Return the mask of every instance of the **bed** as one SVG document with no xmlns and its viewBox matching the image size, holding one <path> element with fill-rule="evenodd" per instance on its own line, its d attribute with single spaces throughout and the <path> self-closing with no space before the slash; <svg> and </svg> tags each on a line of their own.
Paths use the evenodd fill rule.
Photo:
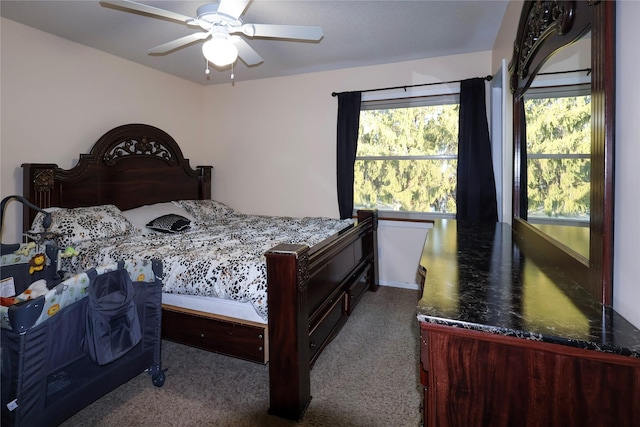
<svg viewBox="0 0 640 427">
<path fill-rule="evenodd" d="M 260 316 L 252 318 L 229 311 L 209 308 L 207 296 L 197 295 L 193 298 L 179 293 L 163 293 L 162 338 L 203 349 L 270 365 L 270 414 L 294 420 L 301 419 L 311 399 L 310 370 L 317 358 L 345 323 L 361 297 L 368 290 L 376 291 L 378 285 L 377 256 L 377 210 L 359 211 L 354 221 L 318 242 L 309 244 L 288 240 L 275 243 L 263 253 L 267 305 L 266 318 Z M 97 141 L 88 154 L 80 154 L 78 162 L 72 169 L 64 170 L 53 164 L 23 164 L 23 195 L 38 207 L 76 208 L 112 205 L 122 212 L 129 212 L 142 207 L 186 201 L 211 201 L 211 166 L 191 167 L 175 140 L 165 132 L 153 126 L 142 124 L 128 124 L 110 130 Z M 37 213 L 25 207 L 23 221 L 25 229 L 30 228 Z M 222 307 L 230 300 L 223 300 Z"/>
</svg>

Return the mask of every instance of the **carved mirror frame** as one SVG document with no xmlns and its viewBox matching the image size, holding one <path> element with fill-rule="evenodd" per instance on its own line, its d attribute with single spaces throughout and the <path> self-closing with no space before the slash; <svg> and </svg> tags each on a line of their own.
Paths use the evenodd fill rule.
<svg viewBox="0 0 640 427">
<path fill-rule="evenodd" d="M 613 285 L 614 130 L 615 94 L 615 1 L 533 1 L 525 0 L 515 41 L 513 58 L 510 64 L 511 90 L 514 96 L 513 113 L 514 149 L 513 216 L 513 231 L 536 247 L 564 273 L 576 281 L 597 300 L 611 306 Z M 589 259 L 581 256 L 531 225 L 520 215 L 526 207 L 521 201 L 522 196 L 521 185 L 526 185 L 526 179 L 520 179 L 520 173 L 526 173 L 526 160 L 522 154 L 521 146 L 525 143 L 524 114 L 524 94 L 544 63 L 558 50 L 574 42 L 591 30 L 591 169 Z"/>
</svg>

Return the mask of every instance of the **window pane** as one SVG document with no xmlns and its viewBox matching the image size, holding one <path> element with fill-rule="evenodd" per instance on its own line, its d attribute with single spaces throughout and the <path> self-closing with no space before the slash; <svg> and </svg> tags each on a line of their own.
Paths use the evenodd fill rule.
<svg viewBox="0 0 640 427">
<path fill-rule="evenodd" d="M 588 221 L 590 214 L 590 166 L 589 155 L 591 148 L 591 95 L 578 96 L 541 97 L 525 100 L 526 127 L 527 143 L 528 215 L 532 219 L 565 219 L 581 221 Z"/>
<path fill-rule="evenodd" d="M 455 213 L 455 205 L 459 108 L 459 104 L 449 104 L 393 108 L 361 111 L 357 156 L 354 172 L 354 208 L 376 207 L 380 210 L 393 211 Z M 453 158 L 417 159 L 406 159 L 413 156 L 453 156 Z"/>
<path fill-rule="evenodd" d="M 527 154 L 586 154 L 590 154 L 591 108 L 591 96 L 576 96 L 573 97 L 529 99 L 525 101 L 525 112 L 527 123 L 526 133 L 527 137 Z"/>
<path fill-rule="evenodd" d="M 529 218 L 552 218 L 582 220 L 588 220 L 590 212 L 590 159 L 564 159 L 529 159 L 527 167 L 528 175 L 528 212 Z"/>
<path fill-rule="evenodd" d="M 357 156 L 388 156 L 411 155 L 457 155 L 458 123 L 458 104 L 432 106 L 373 110 L 361 111 Z"/>
<path fill-rule="evenodd" d="M 456 213 L 456 182 L 457 160 L 444 159 L 434 160 L 356 160 L 354 171 L 354 208 L 375 208 L 388 211 L 424 212 Z"/>
</svg>

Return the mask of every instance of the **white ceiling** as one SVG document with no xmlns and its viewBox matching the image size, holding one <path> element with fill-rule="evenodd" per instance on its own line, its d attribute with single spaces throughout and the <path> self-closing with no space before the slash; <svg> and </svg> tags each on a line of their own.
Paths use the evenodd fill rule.
<svg viewBox="0 0 640 427">
<path fill-rule="evenodd" d="M 234 67 L 235 81 L 241 81 L 442 56 L 480 51 L 491 50 L 507 6 L 508 1 L 452 0 L 375 1 L 353 0 L 331 1 L 293 0 L 252 0 L 240 19 L 247 23 L 321 26 L 325 37 L 319 42 L 301 42 L 261 39 L 246 39 L 265 61 L 250 68 L 239 60 Z M 0 14 L 5 18 L 203 85 L 230 82 L 231 69 L 213 70 L 207 77 L 204 72 L 205 62 L 199 42 L 162 56 L 147 55 L 147 49 L 198 31 L 184 24 L 102 6 L 98 1 L 64 1 L 0 0 Z M 140 2 L 195 18 L 197 8 L 207 1 L 142 1 Z"/>
</svg>

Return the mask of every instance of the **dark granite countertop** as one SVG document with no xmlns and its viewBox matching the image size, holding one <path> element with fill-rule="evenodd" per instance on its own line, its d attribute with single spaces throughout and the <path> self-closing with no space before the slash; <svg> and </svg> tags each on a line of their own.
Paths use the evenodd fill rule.
<svg viewBox="0 0 640 427">
<path fill-rule="evenodd" d="M 504 223 L 482 225 L 460 223 L 454 220 L 437 220 L 428 233 L 420 265 L 427 270 L 424 291 L 417 308 L 417 318 L 421 321 L 558 344 L 640 358 L 640 331 L 611 308 L 598 303 L 576 283 L 560 274 L 553 266 L 540 263 L 524 255 L 521 247 L 513 243 L 512 228 Z"/>
</svg>

